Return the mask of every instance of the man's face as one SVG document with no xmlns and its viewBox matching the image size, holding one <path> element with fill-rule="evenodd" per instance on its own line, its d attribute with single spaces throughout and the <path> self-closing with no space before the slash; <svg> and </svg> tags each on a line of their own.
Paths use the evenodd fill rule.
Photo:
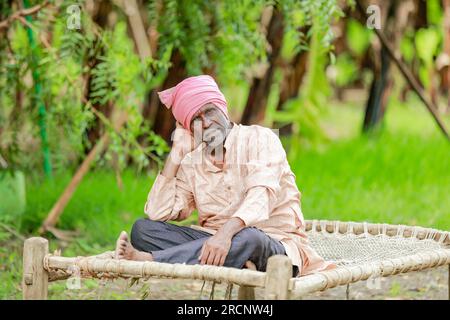
<svg viewBox="0 0 450 320">
<path fill-rule="evenodd" d="M 209 148 L 214 148 L 222 144 L 226 138 L 227 132 L 231 124 L 229 120 L 222 111 L 212 104 L 210 103 L 201 107 L 193 116 L 190 126 L 191 131 L 194 135 L 194 139 L 200 141 L 205 142 Z"/>
</svg>

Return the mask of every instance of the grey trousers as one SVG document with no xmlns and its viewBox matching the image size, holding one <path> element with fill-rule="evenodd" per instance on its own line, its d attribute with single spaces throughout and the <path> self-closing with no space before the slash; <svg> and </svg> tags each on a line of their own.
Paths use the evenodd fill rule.
<svg viewBox="0 0 450 320">
<path fill-rule="evenodd" d="M 132 227 L 131 236 L 131 245 L 138 250 L 150 253 L 152 254 L 154 261 L 169 263 L 184 263 L 189 265 L 198 264 L 199 262 L 198 258 L 204 242 L 212 234 L 185 226 L 180 226 L 166 222 L 154 221 L 144 218 L 136 221 Z M 249 260 L 253 262 L 259 271 L 266 271 L 267 261 L 270 256 L 280 254 L 286 254 L 284 247 L 281 242 L 270 237 L 260 230 L 254 227 L 247 227 L 236 233 L 232 240 L 230 250 L 223 265 L 229 267 L 243 268 L 245 262 Z M 294 265 L 293 276 L 297 276 L 298 268 Z"/>
</svg>

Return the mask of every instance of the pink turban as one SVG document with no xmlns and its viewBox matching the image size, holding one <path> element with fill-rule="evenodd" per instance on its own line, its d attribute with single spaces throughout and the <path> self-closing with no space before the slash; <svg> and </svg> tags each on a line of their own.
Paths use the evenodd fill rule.
<svg viewBox="0 0 450 320">
<path fill-rule="evenodd" d="M 228 118 L 227 109 L 227 103 L 225 97 L 219 89 L 217 84 L 211 76 L 205 75 L 201 75 L 187 78 L 173 87 L 160 92 L 158 92 L 159 98 L 164 105 L 168 108 L 172 108 L 172 112 L 176 120 L 182 124 L 185 129 L 190 130 L 190 123 L 193 116 L 201 107 L 208 103 L 212 103 L 223 112 Z"/>
</svg>

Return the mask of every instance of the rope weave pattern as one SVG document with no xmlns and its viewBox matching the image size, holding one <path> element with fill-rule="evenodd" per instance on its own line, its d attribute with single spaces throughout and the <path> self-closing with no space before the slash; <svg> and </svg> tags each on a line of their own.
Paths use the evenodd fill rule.
<svg viewBox="0 0 450 320">
<path fill-rule="evenodd" d="M 339 221 L 333 221 L 333 231 L 329 233 L 326 229 L 327 221 L 313 221 L 311 230 L 307 232 L 310 245 L 326 260 L 330 260 L 334 262 L 339 266 L 347 266 L 358 265 L 366 263 L 374 263 L 389 259 L 414 255 L 440 249 L 445 248 L 443 242 L 448 233 L 442 232 L 439 236 L 439 240 L 435 241 L 437 230 L 429 229 L 424 239 L 421 240 L 416 237 L 420 228 L 413 228 L 410 237 L 403 237 L 406 226 L 399 226 L 395 236 L 387 236 L 387 224 L 379 225 L 379 234 L 373 235 L 368 232 L 368 223 L 363 223 L 363 232 L 355 235 L 354 230 L 355 223 L 349 222 L 345 233 L 339 233 Z M 317 230 L 318 222 L 320 225 L 320 231 Z"/>
</svg>

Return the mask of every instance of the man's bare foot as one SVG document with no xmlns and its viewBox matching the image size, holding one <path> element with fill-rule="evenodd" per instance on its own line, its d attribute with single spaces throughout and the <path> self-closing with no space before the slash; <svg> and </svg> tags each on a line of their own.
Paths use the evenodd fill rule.
<svg viewBox="0 0 450 320">
<path fill-rule="evenodd" d="M 153 261 L 153 256 L 149 253 L 143 252 L 135 249 L 128 240 L 128 236 L 126 232 L 122 231 L 117 240 L 116 245 L 115 255 L 115 259 L 120 259 L 140 261 Z"/>
<path fill-rule="evenodd" d="M 246 260 L 244 267 L 248 269 L 255 270 L 255 271 L 257 270 L 256 266 L 252 261 L 248 260 L 247 262 Z"/>
</svg>

